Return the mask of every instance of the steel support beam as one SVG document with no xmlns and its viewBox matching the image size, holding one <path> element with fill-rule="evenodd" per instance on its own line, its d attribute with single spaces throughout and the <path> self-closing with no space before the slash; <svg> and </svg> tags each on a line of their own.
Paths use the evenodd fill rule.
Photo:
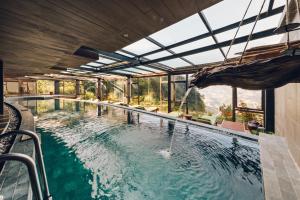
<svg viewBox="0 0 300 200">
<path fill-rule="evenodd" d="M 268 132 L 274 132 L 275 130 L 275 100 L 274 89 L 269 89 L 265 90 L 265 130 Z"/>
<path fill-rule="evenodd" d="M 207 19 L 203 13 L 201 12 L 198 13 L 198 14 L 205 26 L 213 39 L 216 45 L 217 43 L 218 45 L 218 41 L 212 30 L 212 29 Z M 220 51 L 224 58 L 226 58 L 226 54 L 224 52 L 222 48 L 219 48 Z"/>
<path fill-rule="evenodd" d="M 274 0 L 270 0 L 268 8 L 268 12 L 271 12 L 273 8 L 274 2 Z"/>
<path fill-rule="evenodd" d="M 76 95 L 75 93 L 77 99 L 78 96 L 80 96 L 80 81 L 79 80 L 75 80 L 75 85 Z"/>
<path fill-rule="evenodd" d="M 173 69 L 165 65 L 161 64 L 159 64 L 160 66 L 149 65 L 145 65 L 148 67 L 159 70 L 167 72 L 168 71 L 172 70 Z M 120 51 L 127 54 L 131 55 L 135 57 L 138 57 L 138 55 L 128 51 L 121 49 Z M 143 57 L 139 57 L 139 59 L 145 61 L 149 61 L 149 59 Z"/>
<path fill-rule="evenodd" d="M 127 97 L 126 95 L 127 101 L 128 106 L 130 104 L 131 96 L 131 77 L 128 77 L 127 80 Z"/>
<path fill-rule="evenodd" d="M 139 78 L 137 78 L 137 91 L 138 97 L 137 102 L 138 100 L 138 106 L 140 103 L 140 87 Z"/>
<path fill-rule="evenodd" d="M 156 45 L 163 49 L 165 48 L 165 46 L 157 41 L 150 37 L 148 37 L 144 38 Z M 180 57 L 179 57 L 180 59 L 186 62 L 192 66 L 196 65 L 195 64 L 188 60 L 184 58 Z M 173 51 L 169 49 L 166 50 L 166 51 L 173 55 L 175 55 L 177 54 Z"/>
<path fill-rule="evenodd" d="M 102 80 L 103 79 L 99 78 L 97 80 L 97 85 L 96 89 L 97 87 L 97 93 L 96 91 L 97 95 L 97 98 L 100 102 L 102 99 Z"/>
<path fill-rule="evenodd" d="M 60 81 L 58 80 L 54 80 L 54 93 L 55 95 L 59 95 L 60 93 L 59 87 L 60 83 Z"/>
<path fill-rule="evenodd" d="M 168 113 L 172 112 L 172 108 L 171 93 L 171 74 L 168 74 L 167 78 L 168 78 L 167 86 L 168 90 Z"/>
<path fill-rule="evenodd" d="M 232 87 L 232 121 L 235 122 L 236 120 L 236 113 L 235 113 L 237 106 L 237 89 L 236 87 Z"/>
<path fill-rule="evenodd" d="M 185 90 L 187 91 L 189 88 L 189 81 L 188 83 L 189 79 L 188 74 L 186 74 L 185 80 L 186 78 L 185 83 Z M 188 114 L 189 113 L 188 108 L 188 102 L 186 98 L 186 114 Z"/>
<path fill-rule="evenodd" d="M 3 62 L 4 61 L 0 60 L 0 115 L 3 115 L 4 113 L 4 90 L 3 92 L 4 85 L 3 70 Z"/>
</svg>

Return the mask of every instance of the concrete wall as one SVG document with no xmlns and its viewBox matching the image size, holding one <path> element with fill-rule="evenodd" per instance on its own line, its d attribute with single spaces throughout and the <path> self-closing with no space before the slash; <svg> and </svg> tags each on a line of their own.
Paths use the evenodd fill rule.
<svg viewBox="0 0 300 200">
<path fill-rule="evenodd" d="M 300 167 L 300 83 L 291 83 L 275 90 L 275 131 L 277 135 L 283 136 L 287 139 L 290 150 L 299 167 Z"/>
</svg>

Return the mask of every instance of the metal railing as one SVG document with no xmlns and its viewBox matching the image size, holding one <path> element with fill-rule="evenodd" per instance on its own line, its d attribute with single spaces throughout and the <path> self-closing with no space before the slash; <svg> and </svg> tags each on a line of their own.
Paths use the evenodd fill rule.
<svg viewBox="0 0 300 200">
<path fill-rule="evenodd" d="M 30 179 L 33 192 L 35 196 L 38 200 L 51 200 L 52 198 L 49 189 L 44 165 L 42 152 L 40 144 L 40 140 L 37 134 L 31 131 L 25 130 L 15 130 L 13 131 L 7 132 L 0 135 L 0 139 L 11 136 L 21 135 L 25 135 L 29 136 L 33 140 L 35 148 L 38 166 L 38 167 L 41 177 L 41 178 L 44 191 L 42 194 L 42 188 L 39 179 L 37 168 L 33 159 L 29 156 L 23 154 L 17 153 L 11 153 L 0 155 L 0 162 L 8 161 L 11 160 L 18 161 L 24 163 L 27 167 Z"/>
</svg>

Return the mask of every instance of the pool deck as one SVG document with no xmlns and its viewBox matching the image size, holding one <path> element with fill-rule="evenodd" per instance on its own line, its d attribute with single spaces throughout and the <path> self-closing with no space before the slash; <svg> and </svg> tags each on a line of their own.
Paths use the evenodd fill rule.
<svg viewBox="0 0 300 200">
<path fill-rule="evenodd" d="M 264 184 L 265 198 L 267 200 L 300 200 L 300 171 L 298 166 L 295 162 L 290 152 L 285 138 L 279 136 L 260 133 L 259 138 L 260 156 L 261 160 L 263 177 Z"/>
<path fill-rule="evenodd" d="M 4 165 L 0 175 L 0 194 L 4 199 L 19 200 L 27 200 L 32 199 L 32 194 L 29 179 L 28 173 L 25 165 L 19 162 L 11 161 L 7 161 Z M 10 153 L 22 153 L 30 156 L 35 158 L 35 154 L 34 145 L 32 139 L 23 141 L 21 138 L 23 136 L 17 136 L 10 150 Z M 21 119 L 20 130 L 28 130 L 35 131 L 34 120 L 30 110 L 26 109 L 18 104 L 14 104 L 10 103 L 12 105 L 20 112 L 22 120 Z"/>
</svg>

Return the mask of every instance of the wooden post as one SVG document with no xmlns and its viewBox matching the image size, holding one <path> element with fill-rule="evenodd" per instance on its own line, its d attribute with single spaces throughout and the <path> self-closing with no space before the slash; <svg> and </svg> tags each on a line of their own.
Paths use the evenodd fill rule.
<svg viewBox="0 0 300 200">
<path fill-rule="evenodd" d="M 265 111 L 265 130 L 268 132 L 274 132 L 275 130 L 275 100 L 274 89 L 268 89 L 266 90 L 265 91 L 265 108 L 264 113 Z"/>
<path fill-rule="evenodd" d="M 236 87 L 232 87 L 232 121 L 235 122 L 236 120 L 236 115 L 235 111 L 237 106 L 237 89 Z"/>
<path fill-rule="evenodd" d="M 4 113 L 4 97 L 3 86 L 4 82 L 3 73 L 3 62 L 4 61 L 0 60 L 0 105 L 1 103 L 0 108 L 0 114 L 3 115 Z"/>
<path fill-rule="evenodd" d="M 58 80 L 54 80 L 54 94 L 56 95 L 60 94 L 59 85 L 60 85 L 60 81 Z"/>
<path fill-rule="evenodd" d="M 128 77 L 127 80 L 127 104 L 129 105 L 130 104 L 131 94 L 131 77 Z"/>
<path fill-rule="evenodd" d="M 168 87 L 168 113 L 172 112 L 172 107 L 171 102 L 172 104 L 171 99 L 171 74 L 168 73 L 168 83 L 167 81 Z"/>
</svg>

